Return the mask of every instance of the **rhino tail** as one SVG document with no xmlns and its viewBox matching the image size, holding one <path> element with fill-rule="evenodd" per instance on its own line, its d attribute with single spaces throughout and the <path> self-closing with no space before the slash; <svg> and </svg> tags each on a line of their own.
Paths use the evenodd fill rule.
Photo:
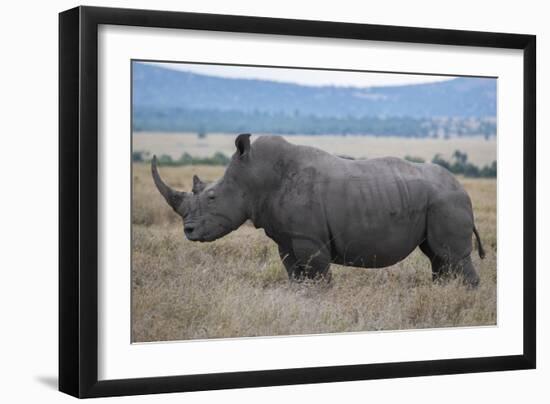
<svg viewBox="0 0 550 404">
<path fill-rule="evenodd" d="M 477 242 L 479 256 L 481 259 L 485 258 L 485 251 L 483 248 L 479 234 L 477 229 L 474 224 L 474 226 L 473 231 L 475 235 Z"/>
</svg>

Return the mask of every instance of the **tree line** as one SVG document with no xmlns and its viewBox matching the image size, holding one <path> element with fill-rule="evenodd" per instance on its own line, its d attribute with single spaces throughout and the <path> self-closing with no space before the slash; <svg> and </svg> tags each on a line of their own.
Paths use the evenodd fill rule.
<svg viewBox="0 0 550 404">
<path fill-rule="evenodd" d="M 319 135 L 327 134 L 338 135 L 362 135 L 416 137 L 434 137 L 445 138 L 455 136 L 468 136 L 481 135 L 487 138 L 496 135 L 496 122 L 494 118 L 464 117 L 433 117 L 419 118 L 403 116 L 321 116 L 301 113 L 297 110 L 292 113 L 279 112 L 253 111 L 249 112 L 229 110 L 198 110 L 174 108 L 159 109 L 135 107 L 133 113 L 132 127 L 134 131 L 187 132 L 204 133 L 228 133 L 251 132 L 261 133 Z"/>
</svg>

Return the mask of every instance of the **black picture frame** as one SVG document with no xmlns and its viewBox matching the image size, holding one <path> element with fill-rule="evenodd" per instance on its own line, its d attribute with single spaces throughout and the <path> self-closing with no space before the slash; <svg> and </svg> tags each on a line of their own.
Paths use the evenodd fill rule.
<svg viewBox="0 0 550 404">
<path fill-rule="evenodd" d="M 271 18 L 109 8 L 78 7 L 59 14 L 59 304 L 59 390 L 77 397 L 96 397 L 314 383 L 525 369 L 533 369 L 536 365 L 536 68 L 536 37 L 532 35 L 463 31 Z M 288 369 L 98 381 L 98 372 L 98 67 L 98 28 L 101 24 L 316 37 L 352 39 L 516 49 L 523 50 L 524 69 L 523 86 L 524 197 L 523 272 L 523 351 L 521 355 L 423 361 Z"/>
</svg>

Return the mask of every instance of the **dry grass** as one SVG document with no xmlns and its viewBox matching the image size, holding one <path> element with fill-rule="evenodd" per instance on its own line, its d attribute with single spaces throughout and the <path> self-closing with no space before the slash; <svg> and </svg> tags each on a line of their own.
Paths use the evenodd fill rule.
<svg viewBox="0 0 550 404">
<path fill-rule="evenodd" d="M 357 136 L 315 136 L 293 135 L 284 137 L 291 143 L 313 146 L 335 154 L 352 156 L 357 158 L 364 157 L 372 158 L 388 156 L 403 157 L 409 155 L 422 158 L 427 161 L 431 161 L 435 154 L 439 153 L 447 160 L 451 160 L 453 152 L 457 149 L 467 153 L 469 161 L 478 166 L 489 165 L 496 160 L 496 140 L 493 138 L 486 140 L 482 137 L 453 138 L 452 140 L 393 137 Z M 140 132 L 133 135 L 134 150 L 149 152 L 159 155 L 166 154 L 177 159 L 186 151 L 193 156 L 205 157 L 213 155 L 217 151 L 222 152 L 228 156 L 232 155 L 235 149 L 234 142 L 235 136 L 224 134 L 209 134 L 205 139 L 199 139 L 196 134 L 182 133 L 144 133 Z"/>
<path fill-rule="evenodd" d="M 275 245 L 263 232 L 247 224 L 225 237 L 212 243 L 193 243 L 184 238 L 181 219 L 171 211 L 153 185 L 148 166 L 136 163 L 133 173 L 133 215 L 132 338 L 133 342 L 197 339 L 228 337 L 284 335 L 339 332 L 486 325 L 496 324 L 496 180 L 462 180 L 473 200 L 477 224 L 488 255 L 483 261 L 475 254 L 473 258 L 481 278 L 480 288 L 468 291 L 458 279 L 440 284 L 432 284 L 428 260 L 417 250 L 401 263 L 385 269 L 364 269 L 332 265 L 333 281 L 329 287 L 317 284 L 299 285 L 289 283 Z M 193 172 L 206 179 L 218 178 L 224 170 L 219 167 L 166 167 L 161 169 L 163 177 L 176 188 L 190 190 Z"/>
</svg>

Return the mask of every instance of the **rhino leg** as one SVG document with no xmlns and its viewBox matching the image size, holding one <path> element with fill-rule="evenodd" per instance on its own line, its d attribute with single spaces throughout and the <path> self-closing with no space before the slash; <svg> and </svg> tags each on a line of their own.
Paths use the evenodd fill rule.
<svg viewBox="0 0 550 404">
<path fill-rule="evenodd" d="M 284 266 L 287 272 L 289 279 L 292 280 L 299 278 L 300 276 L 296 258 L 290 248 L 286 248 L 278 244 L 279 255 Z"/>
<path fill-rule="evenodd" d="M 427 221 L 427 238 L 420 246 L 421 250 L 427 255 L 431 262 L 434 281 L 446 274 L 461 274 L 464 278 L 465 283 L 474 287 L 478 285 L 479 278 L 471 260 L 473 226 L 474 228 L 471 206 L 468 196 L 462 193 L 451 193 L 446 197 L 438 200 L 429 206 Z"/>
<path fill-rule="evenodd" d="M 279 246 L 279 253 L 288 274 L 290 280 L 295 281 L 302 281 L 306 279 L 321 279 L 330 282 L 331 276 L 329 269 L 330 267 L 330 257 L 326 249 L 311 241 L 302 239 L 292 239 L 292 249 Z"/>
<path fill-rule="evenodd" d="M 426 240 L 418 246 L 423 253 L 427 256 L 430 261 L 432 269 L 432 280 L 435 282 L 441 279 L 443 275 L 447 272 L 447 266 L 444 260 L 438 257 L 433 251 L 430 247 L 427 240 Z"/>
<path fill-rule="evenodd" d="M 462 274 L 467 285 L 476 288 L 479 284 L 480 280 L 478 274 L 473 265 L 470 254 L 459 262 L 456 266 L 458 272 Z"/>
<path fill-rule="evenodd" d="M 446 258 L 437 256 L 431 248 L 427 240 L 420 244 L 419 246 L 421 250 L 430 260 L 432 268 L 432 280 L 435 282 L 440 280 L 451 274 L 456 273 L 461 273 L 467 285 L 474 287 L 477 287 L 479 283 L 479 277 L 472 263 L 470 255 L 463 259 L 453 264 Z"/>
</svg>

